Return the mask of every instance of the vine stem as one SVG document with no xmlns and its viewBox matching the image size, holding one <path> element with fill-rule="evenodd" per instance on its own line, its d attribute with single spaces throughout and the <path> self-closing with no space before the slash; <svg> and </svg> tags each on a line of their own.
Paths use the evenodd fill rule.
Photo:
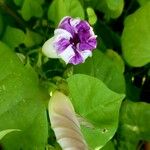
<svg viewBox="0 0 150 150">
<path fill-rule="evenodd" d="M 26 25 L 24 21 L 24 20 L 21 19 L 10 7 L 6 4 L 4 0 L 0 0 L 0 9 L 1 9 L 6 13 L 14 18 L 22 27 L 26 27 Z"/>
</svg>

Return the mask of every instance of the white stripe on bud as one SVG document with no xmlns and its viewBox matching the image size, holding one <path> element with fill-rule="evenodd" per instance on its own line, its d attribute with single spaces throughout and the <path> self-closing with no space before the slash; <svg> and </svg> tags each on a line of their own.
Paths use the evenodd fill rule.
<svg viewBox="0 0 150 150">
<path fill-rule="evenodd" d="M 58 143 L 59 143 L 63 150 L 88 150 L 88 148 L 83 136 L 80 130 L 80 126 L 76 116 L 75 113 L 73 106 L 69 98 L 62 93 L 57 91 L 52 95 L 52 96 L 50 100 L 48 108 L 49 112 L 50 122 L 51 120 L 51 126 L 54 131 Z"/>
</svg>

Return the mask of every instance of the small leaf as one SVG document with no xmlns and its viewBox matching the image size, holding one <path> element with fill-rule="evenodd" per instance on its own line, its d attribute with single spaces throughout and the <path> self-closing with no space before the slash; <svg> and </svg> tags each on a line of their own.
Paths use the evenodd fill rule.
<svg viewBox="0 0 150 150">
<path fill-rule="evenodd" d="M 124 0 L 116 0 L 118 1 L 114 0 L 104 0 L 107 2 L 105 2 L 107 6 L 106 8 L 108 8 L 108 10 L 106 10 L 108 12 L 105 12 L 105 10 L 103 11 L 107 14 L 105 15 L 110 16 L 113 18 L 116 18 L 120 16 L 123 10 L 124 4 Z"/>
<path fill-rule="evenodd" d="M 0 131 L 0 140 L 9 133 L 16 131 L 22 131 L 18 129 L 7 129 L 5 130 Z"/>
<path fill-rule="evenodd" d="M 94 25 L 96 23 L 97 19 L 97 17 L 94 11 L 91 7 L 88 7 L 87 10 L 88 20 L 91 25 Z"/>
<path fill-rule="evenodd" d="M 21 6 L 22 5 L 24 0 L 13 0 L 16 5 Z"/>
<path fill-rule="evenodd" d="M 118 94 L 108 89 L 104 83 L 98 79 L 94 78 L 90 76 L 79 74 L 71 76 L 68 80 L 68 84 L 70 93 L 71 101 L 77 114 L 81 117 L 84 122 L 81 122 L 81 130 L 89 146 L 89 148 L 98 150 L 102 147 L 112 138 L 116 131 L 118 124 L 118 119 L 120 106 L 124 96 L 123 94 Z"/>
<path fill-rule="evenodd" d="M 150 7 L 150 2 L 147 3 L 147 4 L 143 6 L 134 13 L 126 18 L 125 23 L 125 25 L 122 36 L 122 48 L 124 57 L 127 62 L 132 66 L 139 67 L 145 65 L 150 62 L 150 15 L 149 11 Z"/>
<path fill-rule="evenodd" d="M 116 0 L 118 1 L 114 0 L 90 0 L 89 3 L 89 5 L 95 7 L 93 8 L 97 9 L 105 14 L 105 17 L 109 19 L 110 18 L 116 18 L 120 16 L 123 10 L 124 5 L 124 1 L 122 0 Z"/>
<path fill-rule="evenodd" d="M 6 43 L 6 44 L 10 46 L 10 48 L 14 48 L 18 46 L 22 43 L 23 43 L 23 42 L 25 38 L 25 33 L 20 29 L 9 26 L 7 26 L 6 30 L 2 39 L 2 41 Z"/>
<path fill-rule="evenodd" d="M 48 19 L 54 22 L 55 26 L 57 26 L 61 19 L 66 16 L 77 17 L 82 18 L 80 19 L 84 19 L 84 10 L 79 0 L 71 0 L 73 1 L 67 0 L 53 0 L 53 1 L 49 8 L 48 13 Z"/>
<path fill-rule="evenodd" d="M 29 19 L 30 21 L 31 17 L 42 17 L 43 13 L 43 10 L 41 4 L 42 6 L 43 0 L 35 0 L 37 1 L 31 0 L 24 0 L 21 10 L 21 14 L 24 19 L 28 21 Z"/>
<path fill-rule="evenodd" d="M 2 39 L 3 41 L 4 42 L 12 48 L 14 48 L 20 45 L 21 44 L 25 44 L 26 47 L 31 47 L 35 45 L 39 45 L 42 42 L 43 38 L 41 35 L 28 29 L 26 29 L 26 33 L 25 33 L 21 30 L 17 28 L 15 28 L 8 26 L 6 29 L 5 33 Z M 16 36 L 11 36 L 14 35 Z"/>
<path fill-rule="evenodd" d="M 27 47 L 32 47 L 32 46 L 40 44 L 42 42 L 43 38 L 41 35 L 28 29 L 27 28 L 25 38 L 23 42 L 26 46 Z"/>
<path fill-rule="evenodd" d="M 80 126 L 74 111 L 74 109 L 69 98 L 62 93 L 57 91 L 52 95 L 52 96 L 50 100 L 48 108 L 49 110 L 49 115 L 51 123 L 51 126 L 55 133 L 57 140 L 58 144 L 59 143 L 63 150 L 71 149 L 75 149 L 88 150 L 87 145 L 80 130 Z"/>
</svg>

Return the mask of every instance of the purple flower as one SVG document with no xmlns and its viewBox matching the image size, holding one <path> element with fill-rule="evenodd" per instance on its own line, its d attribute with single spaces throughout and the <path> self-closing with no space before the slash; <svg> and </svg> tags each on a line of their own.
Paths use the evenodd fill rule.
<svg viewBox="0 0 150 150">
<path fill-rule="evenodd" d="M 75 65 L 78 64 L 83 63 L 87 57 L 92 56 L 92 52 L 94 48 L 95 49 L 97 45 L 96 37 L 97 37 L 94 33 L 92 28 L 87 21 L 79 20 L 81 19 L 77 18 L 74 19 L 70 17 L 64 17 L 60 22 L 60 23 L 57 29 L 55 29 L 54 34 L 54 36 L 45 42 L 42 48 L 43 53 L 48 57 L 53 58 L 59 58 L 63 59 L 66 63 L 66 64 L 70 63 Z"/>
</svg>

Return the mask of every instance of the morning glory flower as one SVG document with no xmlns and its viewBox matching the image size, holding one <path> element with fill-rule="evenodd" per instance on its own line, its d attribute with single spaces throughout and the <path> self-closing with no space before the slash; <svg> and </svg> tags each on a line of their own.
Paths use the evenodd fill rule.
<svg viewBox="0 0 150 150">
<path fill-rule="evenodd" d="M 57 29 L 55 29 L 54 34 L 54 36 L 46 41 L 44 44 L 42 48 L 43 53 L 48 57 L 51 58 L 60 58 L 65 61 L 66 64 L 70 63 L 75 65 L 78 64 L 83 63 L 87 57 L 92 56 L 92 51 L 96 48 L 97 44 L 96 37 L 97 37 L 94 33 L 92 28 L 87 21 L 82 20 L 78 18 L 72 18 L 68 16 L 66 17 L 64 17 L 60 22 Z"/>
</svg>

